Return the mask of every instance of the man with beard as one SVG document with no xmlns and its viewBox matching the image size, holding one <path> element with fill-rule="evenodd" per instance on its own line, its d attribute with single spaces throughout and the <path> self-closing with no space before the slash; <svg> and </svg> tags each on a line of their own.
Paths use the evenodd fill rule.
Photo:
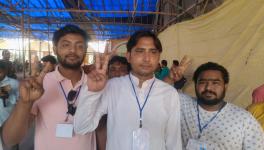
<svg viewBox="0 0 264 150">
<path fill-rule="evenodd" d="M 80 96 L 80 100 L 76 114 L 74 118 L 74 127 L 76 132 L 84 135 L 95 130 L 101 117 L 105 114 L 107 114 L 107 150 L 182 150 L 180 127 L 180 106 L 178 94 L 174 88 L 163 82 L 155 78 L 154 72 L 159 62 L 160 56 L 162 49 L 161 43 L 155 34 L 149 31 L 138 31 L 131 36 L 127 44 L 127 51 L 126 55 L 128 61 L 131 65 L 131 70 L 128 75 L 110 79 L 107 83 L 105 78 L 107 67 L 104 69 L 104 73 L 99 78 L 96 70 L 88 74 L 89 79 L 93 79 L 95 85 L 107 85 L 95 90 L 90 88 L 84 87 L 81 92 L 85 92 L 86 94 Z M 96 61 L 96 69 L 100 67 L 99 58 Z"/>
<path fill-rule="evenodd" d="M 86 52 L 89 38 L 86 32 L 78 27 L 73 25 L 66 25 L 54 33 L 53 40 L 53 45 L 54 53 L 57 55 L 58 63 L 54 71 L 47 73 L 51 68 L 51 64 L 45 66 L 39 76 L 21 82 L 20 87 L 20 98 L 17 105 L 4 126 L 3 135 L 4 143 L 8 145 L 13 145 L 20 142 L 35 118 L 35 150 L 95 150 L 96 147 L 95 142 L 95 136 L 93 132 L 85 135 L 74 134 L 73 129 L 73 120 L 79 96 L 85 93 L 81 92 L 81 90 L 87 83 L 87 77 L 81 68 L 81 65 L 84 59 Z"/>
<path fill-rule="evenodd" d="M 225 93 L 227 89 L 229 80 L 229 75 L 226 69 L 222 66 L 212 62 L 208 62 L 198 67 L 194 74 L 193 79 L 195 86 L 195 90 L 197 98 L 192 98 L 184 94 L 180 94 L 181 110 L 181 123 L 183 143 L 184 149 L 191 150 L 237 150 L 264 150 L 264 133 L 259 124 L 250 113 L 245 110 L 225 101 L 224 102 Z"/>
</svg>

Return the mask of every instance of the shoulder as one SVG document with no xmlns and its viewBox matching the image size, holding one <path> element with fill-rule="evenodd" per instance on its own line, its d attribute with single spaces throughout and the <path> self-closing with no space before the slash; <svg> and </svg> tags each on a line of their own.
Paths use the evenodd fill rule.
<svg viewBox="0 0 264 150">
<path fill-rule="evenodd" d="M 260 112 L 264 113 L 264 102 L 260 103 L 251 104 L 250 106 L 247 107 L 249 108 L 247 108 L 249 112 L 253 113 L 256 112 Z"/>
<path fill-rule="evenodd" d="M 106 89 L 111 90 L 120 90 L 125 87 L 126 89 L 129 84 L 130 84 L 128 75 L 124 75 L 126 76 L 116 77 L 112 78 L 107 81 Z"/>
<path fill-rule="evenodd" d="M 43 81 L 43 85 L 44 89 L 49 85 L 52 83 L 57 83 L 56 80 L 57 80 L 56 75 L 57 74 L 53 71 L 48 73 L 47 73 L 44 78 Z"/>
<path fill-rule="evenodd" d="M 192 104 L 196 102 L 196 100 L 193 96 L 192 98 L 191 96 L 181 92 L 179 92 L 179 96 L 180 102 L 182 106 L 184 105 L 188 105 Z"/>
<path fill-rule="evenodd" d="M 126 76 L 116 77 L 113 78 L 108 80 L 108 84 L 115 85 L 119 85 L 123 84 L 128 83 L 129 79 L 128 75 L 124 75 Z"/>
<path fill-rule="evenodd" d="M 53 71 L 48 73 L 47 73 L 44 78 L 45 82 L 46 80 L 55 79 L 56 78 L 56 74 L 55 71 Z"/>
<path fill-rule="evenodd" d="M 227 109 L 229 113 L 228 115 L 238 116 L 236 117 L 241 118 L 242 118 L 243 121 L 248 121 L 250 122 L 255 121 L 253 122 L 257 121 L 255 119 L 250 112 L 246 111 L 245 109 L 235 105 L 231 103 L 227 103 Z"/>
<path fill-rule="evenodd" d="M 18 80 L 8 77 L 9 82 L 16 84 L 20 83 L 18 81 Z"/>
<path fill-rule="evenodd" d="M 178 93 L 176 89 L 171 85 L 159 79 L 155 78 L 155 82 L 153 88 L 158 89 L 158 91 L 161 91 L 170 95 L 171 94 L 176 94 L 178 97 Z"/>
</svg>

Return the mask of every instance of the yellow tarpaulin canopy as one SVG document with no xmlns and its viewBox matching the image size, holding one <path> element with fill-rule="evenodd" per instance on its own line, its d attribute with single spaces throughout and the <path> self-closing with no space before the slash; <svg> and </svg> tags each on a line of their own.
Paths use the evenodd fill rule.
<svg viewBox="0 0 264 150">
<path fill-rule="evenodd" d="M 251 102 L 251 94 L 254 88 L 264 83 L 264 0 L 226 0 L 221 6 L 209 13 L 198 18 L 171 26 L 158 35 L 162 42 L 164 51 L 161 59 L 166 59 L 171 63 L 173 59 L 181 59 L 185 54 L 192 58 L 192 64 L 186 73 L 189 81 L 184 90 L 185 92 L 195 96 L 194 91 L 193 84 L 191 80 L 194 70 L 201 64 L 210 61 L 216 62 L 226 67 L 230 74 L 230 81 L 226 96 L 226 100 L 243 107 L 248 106 Z"/>
</svg>

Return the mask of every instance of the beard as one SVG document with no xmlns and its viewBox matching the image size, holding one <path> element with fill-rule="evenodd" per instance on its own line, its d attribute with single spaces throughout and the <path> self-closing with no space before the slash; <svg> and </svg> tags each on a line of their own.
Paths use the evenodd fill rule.
<svg viewBox="0 0 264 150">
<path fill-rule="evenodd" d="M 211 106 L 216 105 L 223 102 L 224 101 L 225 93 L 225 88 L 219 97 L 217 97 L 217 94 L 214 92 L 206 90 L 201 93 L 201 94 L 195 89 L 196 94 L 198 103 L 201 104 L 207 105 Z M 216 97 L 217 98 L 212 99 L 208 99 L 204 97 L 203 98 L 203 94 L 205 94 L 206 93 L 210 93 L 215 95 Z"/>
<path fill-rule="evenodd" d="M 68 63 L 66 59 L 67 59 L 67 57 L 66 55 L 64 59 L 58 55 L 57 57 L 58 61 L 62 66 L 62 67 L 74 70 L 79 69 L 84 59 L 84 57 L 80 60 L 74 63 Z M 77 57 L 76 55 L 77 59 L 79 59 L 78 55 Z"/>
</svg>

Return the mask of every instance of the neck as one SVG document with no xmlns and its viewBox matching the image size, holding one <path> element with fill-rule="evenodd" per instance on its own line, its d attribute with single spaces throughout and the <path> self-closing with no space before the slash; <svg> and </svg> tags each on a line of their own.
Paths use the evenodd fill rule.
<svg viewBox="0 0 264 150">
<path fill-rule="evenodd" d="M 221 102 L 215 105 L 208 105 L 200 103 L 199 106 L 200 106 L 204 109 L 208 111 L 217 111 L 223 107 L 225 107 L 223 106 L 227 103 L 225 101 L 221 101 Z"/>
<path fill-rule="evenodd" d="M 81 68 L 73 69 L 66 68 L 60 65 L 59 64 L 58 70 L 62 75 L 63 76 L 68 79 L 71 80 L 73 86 L 80 80 L 82 75 L 82 71 Z"/>
<path fill-rule="evenodd" d="M 137 85 L 141 88 L 143 83 L 147 80 L 151 79 L 152 77 L 153 79 L 153 74 L 145 76 L 140 75 L 132 71 L 130 72 L 139 79 L 139 84 Z"/>
</svg>

